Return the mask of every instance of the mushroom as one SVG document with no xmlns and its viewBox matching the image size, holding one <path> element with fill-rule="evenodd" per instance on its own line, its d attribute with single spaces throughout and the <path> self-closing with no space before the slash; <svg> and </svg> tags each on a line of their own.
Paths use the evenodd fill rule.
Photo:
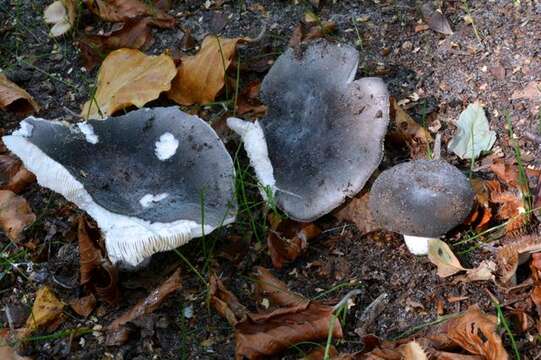
<svg viewBox="0 0 541 360">
<path fill-rule="evenodd" d="M 397 165 L 381 173 L 372 186 L 369 199 L 369 207 L 374 218 L 384 229 L 402 234 L 409 251 L 416 255 L 428 255 L 428 243 L 430 239 L 440 237 L 459 224 L 468 216 L 473 204 L 474 194 L 469 181 L 457 168 L 442 160 L 416 160 Z"/>
<path fill-rule="evenodd" d="M 35 174 L 39 184 L 61 194 L 84 210 L 95 219 L 105 238 L 108 255 L 113 262 L 135 266 L 154 253 L 172 249 L 234 221 L 237 207 L 233 200 L 234 172 L 232 159 L 213 129 L 198 117 L 186 114 L 175 107 L 136 110 L 122 116 L 100 120 L 93 120 L 75 125 L 30 117 L 22 121 L 20 128 L 11 135 L 2 137 L 5 145 L 22 160 L 26 168 Z"/>
<path fill-rule="evenodd" d="M 385 85 L 380 78 L 365 78 L 354 81 L 360 55 L 353 47 L 321 40 L 308 45 L 300 55 L 292 49 L 286 50 L 276 61 L 263 81 L 261 89 L 261 99 L 268 107 L 268 114 L 262 119 L 253 123 L 236 118 L 228 118 L 228 126 L 242 137 L 245 149 L 262 188 L 262 196 L 273 196 L 277 204 L 289 217 L 299 221 L 311 221 L 329 212 L 360 191 L 370 176 L 380 163 L 383 155 L 383 140 L 389 120 L 389 96 Z"/>
</svg>

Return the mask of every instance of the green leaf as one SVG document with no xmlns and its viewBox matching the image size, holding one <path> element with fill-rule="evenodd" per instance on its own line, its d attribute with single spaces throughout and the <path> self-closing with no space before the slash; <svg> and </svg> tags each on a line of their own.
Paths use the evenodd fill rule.
<svg viewBox="0 0 541 360">
<path fill-rule="evenodd" d="M 469 105 L 461 114 L 457 123 L 458 131 L 448 144 L 448 149 L 463 159 L 477 158 L 482 152 L 490 150 L 494 144 L 496 137 L 495 132 L 490 130 L 488 122 L 483 108 L 477 102 Z"/>
</svg>

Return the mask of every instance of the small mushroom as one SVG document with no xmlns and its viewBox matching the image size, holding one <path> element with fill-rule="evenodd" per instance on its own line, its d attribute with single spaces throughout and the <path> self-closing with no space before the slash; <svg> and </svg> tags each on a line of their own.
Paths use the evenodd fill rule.
<svg viewBox="0 0 541 360">
<path fill-rule="evenodd" d="M 10 136 L 3 136 L 4 144 L 22 160 L 26 168 L 35 174 L 39 184 L 61 194 L 84 210 L 95 219 L 105 237 L 108 254 L 112 261 L 134 266 L 156 252 L 173 249 L 204 233 L 208 234 L 218 227 L 234 222 L 237 204 L 233 201 L 234 172 L 232 159 L 213 129 L 198 117 L 187 114 L 174 107 L 137 110 L 121 116 L 100 121 L 93 120 L 75 125 L 30 117 L 21 122 L 21 127 Z"/>
<path fill-rule="evenodd" d="M 397 165 L 381 173 L 374 183 L 370 192 L 369 207 L 375 220 L 385 229 L 404 235 L 404 240 L 410 252 L 416 255 L 426 255 L 428 251 L 428 241 L 433 238 L 440 237 L 459 224 L 468 216 L 473 204 L 474 194 L 469 181 L 457 168 L 442 160 L 416 160 Z"/>
<path fill-rule="evenodd" d="M 385 84 L 378 78 L 365 78 L 354 81 L 360 54 L 352 47 L 321 40 L 308 45 L 300 55 L 290 48 L 278 58 L 262 83 L 261 98 L 268 107 L 267 117 L 253 123 L 234 118 L 228 118 L 228 126 L 241 136 L 252 166 L 262 187 L 266 187 L 263 196 L 272 194 L 278 206 L 290 217 L 299 221 L 311 221 L 329 212 L 344 202 L 346 198 L 358 193 L 381 161 L 383 153 L 383 140 L 389 120 L 389 99 Z"/>
</svg>

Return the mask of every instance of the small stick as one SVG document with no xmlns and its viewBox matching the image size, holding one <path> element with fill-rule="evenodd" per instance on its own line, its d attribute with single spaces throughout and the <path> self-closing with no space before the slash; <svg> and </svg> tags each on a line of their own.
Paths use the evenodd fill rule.
<svg viewBox="0 0 541 360">
<path fill-rule="evenodd" d="M 434 143 L 433 154 L 433 159 L 435 160 L 439 160 L 441 156 L 441 134 L 438 132 L 436 135 Z"/>
</svg>

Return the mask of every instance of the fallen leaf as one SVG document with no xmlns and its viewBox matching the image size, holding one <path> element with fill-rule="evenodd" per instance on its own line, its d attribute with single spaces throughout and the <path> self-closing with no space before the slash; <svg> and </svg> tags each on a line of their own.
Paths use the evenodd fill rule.
<svg viewBox="0 0 541 360">
<path fill-rule="evenodd" d="M 268 298 L 273 305 L 279 307 L 293 307 L 301 304 L 305 304 L 310 301 L 302 296 L 288 289 L 285 283 L 274 277 L 270 271 L 263 267 L 256 267 L 256 293 L 258 298 Z"/>
<path fill-rule="evenodd" d="M 336 31 L 336 23 L 332 21 L 322 21 L 316 16 L 315 20 L 311 16 L 309 16 L 306 18 L 297 25 L 293 31 L 292 35 L 289 40 L 288 46 L 294 49 L 298 52 L 301 50 L 301 45 L 310 41 L 325 37 L 326 36 L 331 34 Z M 316 15 L 312 13 L 314 16 Z M 309 20 L 313 19 L 312 21 Z"/>
<path fill-rule="evenodd" d="M 35 100 L 24 90 L 14 83 L 9 80 L 4 74 L 0 72 L 0 109 L 6 111 L 11 111 L 22 116 L 34 112 L 38 112 L 40 109 Z"/>
<path fill-rule="evenodd" d="M 101 62 L 111 51 L 123 48 L 140 49 L 146 49 L 153 42 L 150 25 L 154 22 L 152 18 L 148 18 L 129 20 L 123 23 L 121 28 L 102 35 L 85 35 L 78 42 L 84 66 L 88 71 Z"/>
<path fill-rule="evenodd" d="M 0 346 L 0 359 L 5 360 L 31 360 L 31 358 L 25 356 L 21 356 L 17 354 L 16 350 L 8 346 Z"/>
<path fill-rule="evenodd" d="M 429 241 L 428 258 L 433 264 L 437 266 L 438 270 L 438 275 L 443 278 L 450 276 L 462 271 L 466 270 L 460 263 L 452 251 L 446 243 L 438 239 L 430 239 Z"/>
<path fill-rule="evenodd" d="M 24 167 L 21 161 L 9 155 L 0 155 L 0 190 L 9 190 L 17 194 L 21 193 L 25 189 L 31 184 L 35 182 L 35 176 Z"/>
<path fill-rule="evenodd" d="M 78 234 L 80 261 L 80 284 L 88 288 L 89 291 L 96 294 L 100 298 L 110 304 L 114 304 L 118 302 L 119 297 L 118 280 L 118 270 L 110 261 L 103 250 L 98 244 L 100 238 L 100 234 L 98 230 L 90 225 L 84 216 L 80 216 L 78 224 Z"/>
<path fill-rule="evenodd" d="M 63 312 L 64 305 L 48 287 L 45 286 L 37 290 L 35 301 L 32 307 L 32 311 L 26 322 L 26 324 L 19 334 L 23 338 L 29 335 L 37 329 L 48 325 L 57 320 Z"/>
<path fill-rule="evenodd" d="M 497 181 L 495 180 L 485 180 L 477 178 L 472 178 L 470 182 L 475 194 L 475 202 L 472 210 L 466 219 L 463 223 L 480 232 L 484 231 L 488 226 L 493 217 L 493 214 L 490 201 L 490 196 L 487 185 L 488 182 Z"/>
<path fill-rule="evenodd" d="M 97 89 L 94 97 L 85 103 L 81 115 L 86 119 L 100 119 L 111 115 L 117 111 L 133 105 L 139 108 L 143 106 L 148 102 L 159 97 L 160 93 L 171 89 L 171 80 L 176 76 L 176 70 L 172 58 L 165 54 L 157 56 L 148 56 L 135 49 L 120 49 L 110 53 L 103 62 L 98 74 Z"/>
<path fill-rule="evenodd" d="M 421 12 L 423 17 L 425 21 L 428 25 L 433 31 L 447 35 L 454 34 L 448 20 L 442 13 L 441 9 L 434 7 L 431 1 L 426 1 L 421 7 Z"/>
<path fill-rule="evenodd" d="M 486 281 L 494 279 L 494 273 L 496 273 L 497 267 L 496 263 L 492 261 L 488 260 L 483 260 L 479 265 L 479 266 L 473 269 L 468 269 L 466 273 L 466 277 L 467 281 Z"/>
<path fill-rule="evenodd" d="M 451 140 L 448 145 L 448 149 L 463 159 L 468 159 L 477 158 L 483 152 L 491 149 L 496 139 L 496 133 L 491 130 L 483 108 L 477 102 L 469 105 L 460 115 L 457 124 L 457 131 Z"/>
<path fill-rule="evenodd" d="M 463 316 L 450 320 L 448 324 L 448 334 L 449 338 L 459 345 L 469 353 L 482 356 L 487 360 L 508 360 L 508 355 L 503 345 L 502 339 L 497 332 L 497 317 L 481 312 L 477 306 L 471 306 Z"/>
<path fill-rule="evenodd" d="M 96 305 L 96 299 L 93 293 L 88 295 L 77 299 L 72 300 L 69 304 L 75 313 L 86 318 L 91 314 L 94 309 Z"/>
<path fill-rule="evenodd" d="M 541 81 L 530 81 L 524 89 L 519 90 L 515 90 L 511 96 L 512 100 L 522 99 L 526 99 L 530 101 L 533 105 L 530 112 L 535 113 L 539 111 L 539 105 L 541 105 Z"/>
<path fill-rule="evenodd" d="M 153 18 L 156 26 L 167 28 L 173 28 L 175 25 L 175 19 L 164 11 L 170 6 L 170 2 L 157 0 L 153 1 L 139 0 L 84 0 L 89 10 L 104 20 L 114 22 L 122 22 L 133 19 L 149 16 Z"/>
<path fill-rule="evenodd" d="M 369 194 L 367 191 L 366 193 L 362 193 L 348 200 L 344 206 L 333 212 L 333 215 L 339 220 L 353 222 L 362 236 L 373 231 L 380 229 L 380 226 L 375 221 L 368 207 Z"/>
<path fill-rule="evenodd" d="M 531 254 L 538 252 L 541 252 L 541 238 L 536 235 L 527 235 L 516 239 L 512 242 L 500 247 L 496 255 L 496 260 L 498 265 L 498 269 L 500 273 L 500 279 L 503 284 L 507 284 L 514 278 L 519 265 L 525 263 L 529 259 Z"/>
<path fill-rule="evenodd" d="M 238 301 L 237 297 L 226 288 L 216 274 L 211 274 L 209 279 L 210 285 L 210 303 L 220 316 L 224 317 L 228 321 L 230 325 L 235 326 L 238 322 L 246 319 L 247 313 L 247 309 Z"/>
<path fill-rule="evenodd" d="M 217 95 L 225 84 L 225 74 L 231 63 L 236 51 L 237 44 L 244 39 L 236 38 L 231 39 L 212 36 L 207 36 L 203 41 L 200 49 L 196 55 L 182 57 L 180 65 L 177 70 L 178 72 L 172 83 L 171 89 L 168 93 L 168 97 L 181 105 L 206 104 L 214 101 Z"/>
<path fill-rule="evenodd" d="M 44 12 L 44 21 L 49 24 L 54 24 L 50 31 L 50 37 L 56 37 L 61 36 L 69 31 L 75 23 L 77 7 L 74 0 L 57 0 L 47 7 Z"/>
<path fill-rule="evenodd" d="M 129 310 L 113 321 L 108 327 L 107 345 L 120 345 L 127 339 L 125 325 L 129 322 L 135 320 L 143 315 L 152 313 L 174 292 L 182 287 L 180 267 L 157 288 L 152 291 L 146 298 L 141 300 Z"/>
<path fill-rule="evenodd" d="M 241 115 L 245 118 L 252 119 L 256 119 L 262 117 L 266 114 L 267 109 L 265 105 L 260 102 L 259 97 L 258 99 L 261 84 L 261 80 L 256 80 L 247 84 L 245 88 L 241 91 L 238 97 L 236 105 L 236 114 Z"/>
<path fill-rule="evenodd" d="M 395 99 L 391 97 L 390 104 L 390 117 L 393 124 L 393 129 L 390 134 L 390 136 L 398 138 L 402 142 L 406 144 L 410 151 L 410 157 L 413 159 L 425 159 L 430 149 L 430 144 L 434 141 L 428 130 L 423 127 L 410 117 L 407 112 L 398 105 Z"/>
<path fill-rule="evenodd" d="M 234 324 L 236 345 L 235 358 L 239 360 L 244 358 L 253 359 L 262 359 L 279 353 L 298 343 L 305 341 L 315 341 L 324 339 L 328 336 L 330 323 L 333 316 L 333 308 L 329 306 L 305 299 L 289 291 L 283 283 L 272 276 L 268 270 L 263 268 L 257 268 L 257 285 L 271 288 L 275 290 L 259 290 L 260 293 L 265 293 L 274 300 L 277 305 L 287 304 L 289 306 L 279 307 L 269 312 L 259 313 L 252 313 L 248 312 L 244 318 L 236 318 L 232 322 L 229 318 L 230 323 Z M 217 298 L 212 303 L 221 305 L 217 311 L 221 314 L 234 314 L 239 312 L 233 308 L 239 308 L 238 300 L 221 285 L 221 290 L 217 292 L 211 292 L 211 297 Z M 343 336 L 340 322 L 336 319 L 332 331 L 333 339 L 339 338 Z M 224 311 L 223 306 L 230 308 Z M 244 311 L 240 312 L 244 317 Z"/>
<path fill-rule="evenodd" d="M 428 358 L 425 352 L 421 346 L 416 341 L 412 341 L 403 346 L 401 350 L 403 354 L 403 359 L 406 360 L 428 360 Z"/>
<path fill-rule="evenodd" d="M 307 249 L 309 241 L 319 235 L 321 231 L 317 226 L 311 223 L 302 223 L 287 219 L 278 219 L 275 221 L 271 221 L 271 226 L 267 235 L 267 244 L 274 268 L 281 269 L 285 264 L 293 261 Z"/>
<path fill-rule="evenodd" d="M 17 195 L 13 192 L 9 190 L 0 190 L 0 227 L 9 239 L 15 242 L 20 241 L 24 229 L 30 225 L 36 220 L 36 216 L 32 211 L 27 202 L 23 197 Z"/>
</svg>

